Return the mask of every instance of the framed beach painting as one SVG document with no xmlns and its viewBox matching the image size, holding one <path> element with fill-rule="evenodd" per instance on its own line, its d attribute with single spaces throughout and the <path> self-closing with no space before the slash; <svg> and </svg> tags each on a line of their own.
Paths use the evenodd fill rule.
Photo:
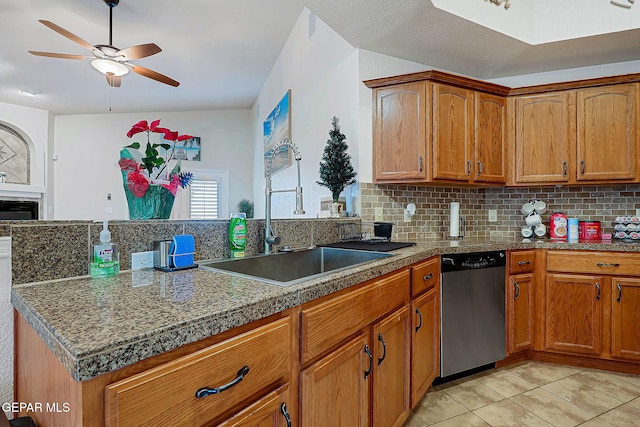
<svg viewBox="0 0 640 427">
<path fill-rule="evenodd" d="M 293 161 L 293 154 L 289 146 L 281 147 L 274 155 L 273 152 L 274 146 L 285 138 L 291 140 L 291 90 L 287 90 L 285 94 L 267 117 L 263 123 L 264 155 L 265 176 L 266 177 L 268 160 L 272 155 L 274 156 L 272 161 L 271 172 L 272 175 L 292 165 Z"/>
<path fill-rule="evenodd" d="M 175 142 L 175 150 L 173 154 L 173 159 L 177 160 L 200 161 L 201 159 L 201 146 L 200 137 L 194 137 L 181 141 Z M 164 151 L 162 147 L 158 147 L 159 153 L 166 159 L 171 153 L 171 149 Z M 164 137 L 161 142 L 173 145 L 173 142 L 164 140 Z"/>
</svg>

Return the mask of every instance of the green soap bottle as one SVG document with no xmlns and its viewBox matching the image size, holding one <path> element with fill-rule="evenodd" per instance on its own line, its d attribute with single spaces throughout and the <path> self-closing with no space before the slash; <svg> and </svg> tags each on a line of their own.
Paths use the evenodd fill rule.
<svg viewBox="0 0 640 427">
<path fill-rule="evenodd" d="M 239 258 L 244 257 L 245 253 L 247 229 L 246 218 L 246 213 L 232 213 L 230 218 L 229 227 L 230 252 L 232 258 Z"/>
<path fill-rule="evenodd" d="M 111 277 L 120 273 L 120 257 L 118 244 L 111 242 L 111 234 L 108 228 L 108 220 L 104 220 L 103 225 L 103 229 L 100 233 L 100 243 L 92 245 L 92 250 L 90 264 L 90 276 L 96 278 Z"/>
</svg>

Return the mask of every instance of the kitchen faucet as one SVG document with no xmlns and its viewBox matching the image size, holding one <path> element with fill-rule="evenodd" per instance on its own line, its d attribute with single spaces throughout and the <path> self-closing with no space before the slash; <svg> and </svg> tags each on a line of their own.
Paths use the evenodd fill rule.
<svg viewBox="0 0 640 427">
<path fill-rule="evenodd" d="M 275 235 L 271 226 L 271 195 L 275 192 L 296 192 L 296 207 L 294 214 L 299 215 L 304 214 L 303 205 L 303 197 L 301 184 L 300 165 L 301 155 L 296 145 L 286 138 L 274 145 L 270 156 L 267 159 L 265 178 L 266 182 L 265 195 L 265 236 L 264 240 L 265 246 L 264 254 L 268 254 L 272 252 L 272 246 L 280 244 L 280 237 Z M 293 151 L 297 167 L 297 185 L 295 189 L 279 190 L 272 190 L 271 180 L 272 174 L 272 166 L 273 158 L 282 146 L 289 146 Z"/>
</svg>

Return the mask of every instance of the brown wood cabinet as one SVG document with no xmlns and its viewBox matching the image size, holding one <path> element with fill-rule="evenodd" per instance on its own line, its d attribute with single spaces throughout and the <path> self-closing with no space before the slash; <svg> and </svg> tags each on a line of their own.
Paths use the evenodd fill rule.
<svg viewBox="0 0 640 427">
<path fill-rule="evenodd" d="M 373 138 L 374 182 L 405 183 L 506 183 L 505 151 L 506 121 L 506 98 L 507 88 L 442 72 L 431 71 L 390 78 L 365 81 L 366 85 L 374 89 Z"/>
<path fill-rule="evenodd" d="M 405 306 L 373 325 L 373 380 L 372 427 L 383 427 L 402 426 L 409 414 L 410 406 L 410 322 L 408 306 Z"/>
<path fill-rule="evenodd" d="M 640 278 L 614 277 L 612 281 L 611 303 L 612 307 L 612 320 L 611 349 L 612 357 L 636 361 L 640 361 Z"/>
<path fill-rule="evenodd" d="M 369 426 L 370 392 L 370 378 L 373 361 L 369 332 L 362 332 L 340 347 L 302 371 L 300 381 L 300 413 L 301 425 L 312 427 L 321 427 L 339 425 L 359 427 Z"/>
<path fill-rule="evenodd" d="M 574 137 L 571 131 L 570 112 L 570 94 L 566 92 L 545 94 L 524 95 L 509 99 L 509 104 L 514 111 L 510 113 L 514 120 L 514 133 L 509 135 L 515 139 L 513 143 L 514 151 L 513 184 L 529 184 L 555 182 L 562 183 L 569 182 L 570 150 L 574 145 Z"/>
<path fill-rule="evenodd" d="M 554 91 L 547 86 L 542 87 L 543 93 L 524 94 L 509 98 L 509 113 L 513 120 L 509 137 L 513 139 L 512 171 L 508 185 L 553 184 L 573 184 L 587 182 L 637 182 L 637 159 L 638 83 L 604 85 L 596 87 Z M 530 90 L 536 92 L 535 87 Z"/>
<path fill-rule="evenodd" d="M 512 355 L 533 348 L 534 295 L 534 266 L 535 254 L 534 250 L 523 250 L 519 251 L 508 251 L 508 276 L 506 288 L 506 332 L 507 354 Z"/>
<path fill-rule="evenodd" d="M 283 319 L 229 340 L 132 376 L 107 386 L 105 392 L 106 426 L 162 425 L 183 426 L 203 425 L 219 419 L 227 412 L 250 399 L 288 375 L 291 367 L 291 346 L 287 345 L 291 335 L 289 319 Z"/>
<path fill-rule="evenodd" d="M 410 284 L 410 269 L 403 269 L 350 291 L 318 303 L 312 303 L 301 309 L 301 356 L 303 367 L 300 376 L 300 418 L 303 426 L 347 425 L 401 426 L 409 415 L 410 393 L 410 321 L 408 308 Z"/>
<path fill-rule="evenodd" d="M 429 389 L 433 381 L 440 374 L 440 291 L 439 286 L 426 292 L 413 300 L 411 306 L 413 317 L 411 328 L 411 407 L 415 406 Z"/>
<path fill-rule="evenodd" d="M 604 302 L 602 296 L 604 284 L 602 276 L 598 276 L 571 274 L 558 274 L 554 273 L 547 275 L 545 290 L 546 308 L 545 349 L 573 353 L 600 356 L 603 350 L 602 339 L 603 330 L 602 323 Z"/>
<path fill-rule="evenodd" d="M 430 130 L 430 93 L 425 82 L 420 81 L 381 88 L 374 90 L 374 121 L 373 138 L 375 142 L 373 146 L 374 178 L 375 182 L 390 182 L 425 181 L 431 177 L 427 175 L 430 162 L 430 152 L 427 148 L 426 143 Z"/>
</svg>

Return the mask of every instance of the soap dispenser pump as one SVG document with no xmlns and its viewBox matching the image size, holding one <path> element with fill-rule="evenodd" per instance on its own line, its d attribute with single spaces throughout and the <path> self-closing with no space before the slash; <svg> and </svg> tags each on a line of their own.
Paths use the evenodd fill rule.
<svg viewBox="0 0 640 427">
<path fill-rule="evenodd" d="M 120 273 L 120 269 L 119 248 L 117 243 L 111 242 L 111 234 L 108 228 L 108 220 L 103 220 L 103 228 L 100 234 L 100 243 L 92 245 L 92 251 L 90 263 L 90 275 L 97 278 L 114 276 Z"/>
</svg>

